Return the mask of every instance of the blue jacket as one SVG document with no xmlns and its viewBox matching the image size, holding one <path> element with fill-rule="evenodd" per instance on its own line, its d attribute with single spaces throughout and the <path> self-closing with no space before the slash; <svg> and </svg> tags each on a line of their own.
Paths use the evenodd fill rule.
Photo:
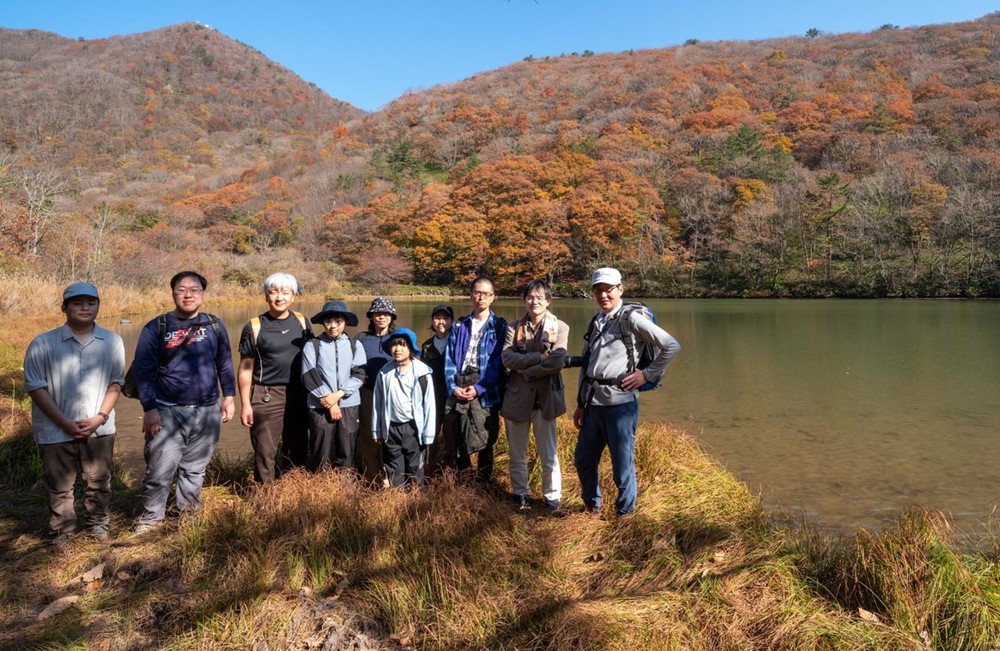
<svg viewBox="0 0 1000 651">
<path fill-rule="evenodd" d="M 414 380 L 410 397 L 413 405 L 413 419 L 416 425 L 418 439 L 421 445 L 429 445 L 434 441 L 436 430 L 436 407 L 431 368 L 418 359 L 413 359 L 411 363 Z M 398 367 L 394 361 L 384 365 L 377 375 L 373 398 L 372 419 L 372 437 L 377 440 L 385 440 L 390 422 L 389 388 Z M 427 376 L 427 380 L 420 381 L 421 376 Z"/>
<path fill-rule="evenodd" d="M 506 383 L 506 372 L 502 364 L 501 355 L 506 335 L 507 327 L 506 321 L 491 311 L 482 333 L 478 350 L 480 375 L 480 380 L 474 385 L 482 407 L 489 408 L 500 405 L 502 401 L 503 389 Z M 445 378 L 449 397 L 457 386 L 456 377 L 460 373 L 471 340 L 472 314 L 458 319 L 452 326 L 445 352 Z"/>
</svg>

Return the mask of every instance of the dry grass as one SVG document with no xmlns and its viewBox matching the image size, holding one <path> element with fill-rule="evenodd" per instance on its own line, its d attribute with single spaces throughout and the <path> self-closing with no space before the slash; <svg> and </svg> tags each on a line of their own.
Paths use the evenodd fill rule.
<svg viewBox="0 0 1000 651">
<path fill-rule="evenodd" d="M 215 459 L 202 513 L 195 519 L 172 519 L 160 530 L 139 538 L 119 534 L 111 546 L 78 540 L 59 551 L 43 543 L 44 499 L 28 475 L 0 492 L 0 648 L 198 649 L 309 648 L 532 649 L 790 649 L 992 649 L 1000 635 L 1000 571 L 995 554 L 963 552 L 942 515 L 916 510 L 901 515 L 880 532 L 860 531 L 851 537 L 831 537 L 807 526 L 777 525 L 747 488 L 702 452 L 691 436 L 666 425 L 643 425 L 636 449 L 640 494 L 637 513 L 621 519 L 597 520 L 583 515 L 572 460 L 575 434 L 566 420 L 559 425 L 567 518 L 553 518 L 537 509 L 521 514 L 506 499 L 506 453 L 502 440 L 497 453 L 497 483 L 487 489 L 449 476 L 419 491 L 369 491 L 348 474 L 292 472 L 267 488 L 251 485 L 248 459 Z M 27 436 L 24 396 L 11 395 L 0 433 L 0 473 L 28 469 L 37 455 Z M 113 532 L 125 532 L 139 505 L 138 490 L 122 475 L 116 481 Z M 36 615 L 57 597 L 78 596 L 71 609 L 39 622 Z M 102 580 L 85 584 L 78 577 L 101 562 L 106 566 Z M 615 491 L 606 472 L 601 486 L 609 497 Z"/>
</svg>

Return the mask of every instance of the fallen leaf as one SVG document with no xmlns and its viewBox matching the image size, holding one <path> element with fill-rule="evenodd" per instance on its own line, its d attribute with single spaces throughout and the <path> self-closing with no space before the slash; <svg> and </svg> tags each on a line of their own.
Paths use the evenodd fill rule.
<svg viewBox="0 0 1000 651">
<path fill-rule="evenodd" d="M 876 614 L 859 607 L 858 612 L 859 617 L 863 620 L 875 623 L 881 623 L 880 620 Z"/>
<path fill-rule="evenodd" d="M 598 551 L 591 555 L 586 558 L 586 562 L 597 562 L 603 560 L 605 557 L 605 553 Z"/>
<path fill-rule="evenodd" d="M 79 596 L 73 595 L 69 595 L 58 599 L 50 604 L 44 609 L 40 613 L 37 618 L 39 621 L 47 619 L 56 615 L 62 612 L 79 600 Z"/>
<path fill-rule="evenodd" d="M 80 577 L 84 583 L 90 583 L 102 579 L 105 567 L 105 563 L 100 563 L 85 573 Z"/>
<path fill-rule="evenodd" d="M 127 572 L 123 571 L 120 571 L 115 575 L 118 580 L 122 581 L 126 581 L 131 579 L 131 575 Z"/>
</svg>

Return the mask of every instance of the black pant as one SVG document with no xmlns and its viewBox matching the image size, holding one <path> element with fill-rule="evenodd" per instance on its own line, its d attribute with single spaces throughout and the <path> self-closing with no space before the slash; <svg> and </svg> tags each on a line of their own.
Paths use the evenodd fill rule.
<svg viewBox="0 0 1000 651">
<path fill-rule="evenodd" d="M 391 422 L 382 445 L 383 463 L 388 479 L 394 487 L 400 487 L 407 483 L 422 484 L 424 477 L 424 454 L 418 441 L 416 424 L 412 420 L 404 423 Z"/>
<path fill-rule="evenodd" d="M 477 479 L 488 482 L 492 479 L 494 460 L 494 447 L 498 439 L 500 421 L 499 416 L 500 406 L 489 407 L 489 412 L 485 420 L 485 426 L 488 436 L 486 446 L 477 453 Z M 471 456 L 463 451 L 461 445 L 457 454 L 457 469 L 460 471 L 471 468 Z"/>
<path fill-rule="evenodd" d="M 308 469 L 314 472 L 326 467 L 355 469 L 355 451 L 360 427 L 359 416 L 360 406 L 341 407 L 342 419 L 332 422 L 326 409 L 310 409 L 309 448 Z"/>
</svg>

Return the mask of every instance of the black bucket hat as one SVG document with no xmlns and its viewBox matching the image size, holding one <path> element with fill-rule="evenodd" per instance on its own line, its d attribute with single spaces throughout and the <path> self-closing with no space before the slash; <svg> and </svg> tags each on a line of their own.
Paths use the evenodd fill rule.
<svg viewBox="0 0 1000 651">
<path fill-rule="evenodd" d="M 353 313 L 349 311 L 345 303 L 339 300 L 332 300 L 324 303 L 322 310 L 311 318 L 312 323 L 321 325 L 325 320 L 334 316 L 341 316 L 345 319 L 347 326 L 354 327 L 358 325 L 358 317 Z"/>
</svg>

